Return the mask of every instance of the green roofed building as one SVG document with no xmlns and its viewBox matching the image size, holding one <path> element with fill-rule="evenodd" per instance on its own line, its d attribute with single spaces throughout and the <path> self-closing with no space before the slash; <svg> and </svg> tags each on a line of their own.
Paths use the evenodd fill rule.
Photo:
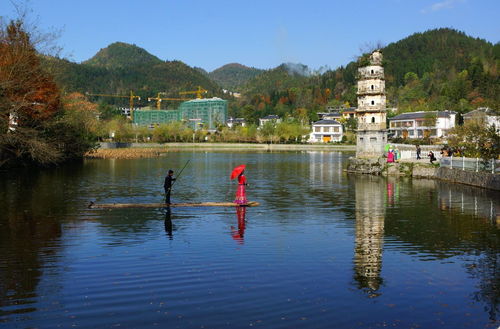
<svg viewBox="0 0 500 329">
<path fill-rule="evenodd" d="M 134 111 L 134 124 L 141 125 L 153 125 L 167 123 L 177 121 L 182 121 L 192 128 L 197 129 L 202 127 L 211 130 L 215 130 L 218 124 L 225 124 L 227 119 L 227 101 L 216 97 L 208 99 L 195 99 L 181 103 L 180 107 L 176 110 L 162 110 L 146 109 Z"/>
</svg>

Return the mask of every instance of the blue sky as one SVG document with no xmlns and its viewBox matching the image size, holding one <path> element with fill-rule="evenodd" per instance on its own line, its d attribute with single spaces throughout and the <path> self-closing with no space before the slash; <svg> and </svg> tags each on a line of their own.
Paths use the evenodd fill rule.
<svg viewBox="0 0 500 329">
<path fill-rule="evenodd" d="M 481 38 L 496 44 L 500 38 L 500 0 L 378 0 L 364 1 L 310 0 L 306 1 L 258 0 L 245 1 L 231 0 L 196 1 L 192 0 L 144 0 L 140 1 L 124 0 L 31 0 L 28 5 L 42 30 L 57 29 L 62 31 L 57 43 L 63 48 L 62 56 L 78 62 L 88 59 L 101 49 L 116 41 L 135 44 L 163 60 L 180 60 L 191 66 L 197 66 L 211 71 L 225 64 L 235 62 L 263 69 L 275 67 L 284 62 L 304 63 L 314 70 L 323 67 L 335 68 L 354 59 L 366 45 L 381 42 L 385 45 L 397 41 L 414 33 L 441 27 L 451 27 L 462 31 L 471 36 Z M 1 0 L 0 5 L 0 16 L 11 18 L 16 16 L 11 0 Z"/>
</svg>

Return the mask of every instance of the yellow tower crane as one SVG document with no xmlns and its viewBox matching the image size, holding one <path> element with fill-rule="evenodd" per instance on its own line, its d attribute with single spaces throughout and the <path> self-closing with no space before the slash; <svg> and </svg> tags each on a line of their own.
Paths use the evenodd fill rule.
<svg viewBox="0 0 500 329">
<path fill-rule="evenodd" d="M 159 92 L 161 93 L 158 93 L 157 97 L 150 97 L 149 96 L 148 101 L 156 100 L 156 106 L 157 110 L 160 110 L 161 108 L 161 103 L 163 100 L 172 101 L 187 100 L 191 100 L 188 98 L 162 98 L 161 95 L 166 93 L 162 92 Z"/>
<path fill-rule="evenodd" d="M 204 89 L 200 86 L 198 86 L 198 89 L 194 91 L 189 91 L 179 92 L 180 95 L 192 94 L 196 94 L 196 98 L 201 100 L 203 92 L 204 93 L 206 93 L 209 91 L 205 89 Z"/>
<path fill-rule="evenodd" d="M 93 96 L 110 97 L 125 98 L 129 98 L 130 113 L 130 117 L 133 122 L 133 115 L 134 99 L 138 99 L 139 100 L 141 99 L 140 96 L 134 95 L 133 91 L 130 91 L 130 95 L 129 96 L 123 95 L 103 94 L 86 93 L 86 95 Z"/>
</svg>

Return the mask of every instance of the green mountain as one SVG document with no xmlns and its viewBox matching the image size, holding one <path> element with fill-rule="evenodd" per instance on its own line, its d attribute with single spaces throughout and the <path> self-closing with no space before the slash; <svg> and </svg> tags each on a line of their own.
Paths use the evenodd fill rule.
<svg viewBox="0 0 500 329">
<path fill-rule="evenodd" d="M 55 76 L 56 81 L 65 92 L 95 93 L 117 95 L 129 95 L 131 90 L 137 95 L 141 96 L 141 100 L 136 102 L 139 106 L 154 105 L 147 102 L 147 97 L 154 97 L 160 92 L 165 93 L 161 97 L 179 98 L 179 91 L 189 91 L 196 90 L 199 85 L 209 91 L 206 97 L 221 96 L 222 92 L 220 87 L 198 69 L 189 66 L 180 61 L 163 61 L 137 46 L 124 43 L 113 43 L 108 47 L 100 50 L 94 57 L 80 64 L 63 59 L 51 57 L 43 57 L 44 66 Z M 110 103 L 126 105 L 128 99 L 107 97 L 99 99 Z M 163 104 L 171 104 L 170 101 Z"/>
<path fill-rule="evenodd" d="M 222 87 L 229 90 L 234 91 L 240 91 L 240 89 L 246 82 L 262 73 L 264 71 L 262 70 L 251 67 L 249 67 L 236 63 L 230 63 L 232 64 L 227 64 L 209 73 L 209 77 L 216 82 Z"/>
<path fill-rule="evenodd" d="M 245 94 L 268 93 L 270 94 L 291 88 L 302 86 L 309 83 L 309 70 L 307 66 L 302 64 L 292 64 L 289 63 L 283 64 L 275 68 L 264 71 L 247 82 L 242 88 Z"/>
<path fill-rule="evenodd" d="M 100 50 L 89 60 L 83 62 L 83 64 L 111 69 L 126 68 L 133 66 L 150 65 L 156 65 L 164 62 L 157 57 L 149 53 L 145 50 L 135 45 L 120 42 L 116 42 L 111 44 L 107 47 Z"/>
<path fill-rule="evenodd" d="M 500 44 L 494 45 L 484 40 L 468 36 L 462 32 L 451 29 L 444 28 L 414 34 L 402 40 L 390 44 L 382 49 L 386 79 L 388 107 L 396 107 L 401 111 L 436 110 L 453 110 L 463 113 L 481 106 L 488 106 L 496 109 L 500 108 L 500 78 L 498 73 L 500 61 Z M 356 76 L 359 63 L 354 61 L 320 75 L 316 74 L 306 76 L 299 74 L 283 65 L 275 69 L 267 71 L 248 81 L 243 88 L 243 96 L 239 105 L 241 111 L 234 114 L 253 118 L 272 113 L 284 115 L 289 114 L 296 115 L 303 112 L 296 109 L 305 108 L 310 119 L 315 119 L 315 113 L 324 109 L 326 105 L 340 106 L 347 102 L 350 106 L 356 106 Z M 359 57 L 361 62 L 369 54 L 365 54 Z"/>
<path fill-rule="evenodd" d="M 94 57 L 80 64 L 57 58 L 44 58 L 44 64 L 54 75 L 59 85 L 67 92 L 77 91 L 82 92 L 127 95 L 132 91 L 141 97 L 140 106 L 148 105 L 147 98 L 154 96 L 159 92 L 165 92 L 165 97 L 179 97 L 178 91 L 195 90 L 198 85 L 208 90 L 208 97 L 223 96 L 221 87 L 242 93 L 242 97 L 231 101 L 230 107 L 231 115 L 245 117 L 252 120 L 267 114 L 307 116 L 313 121 L 316 117 L 316 112 L 323 111 L 326 105 L 336 106 L 347 104 L 356 106 L 356 76 L 359 63 L 354 61 L 323 74 L 312 74 L 306 65 L 298 64 L 283 64 L 271 70 L 261 70 L 232 63 L 208 73 L 203 69 L 191 67 L 179 61 L 163 61 L 137 46 L 124 43 L 114 43 L 98 52 Z M 401 111 L 434 110 L 454 110 L 462 113 L 481 106 L 488 106 L 494 109 L 500 109 L 500 44 L 493 44 L 484 40 L 468 36 L 463 32 L 444 28 L 414 34 L 383 48 L 388 107 L 396 107 Z M 106 101 L 125 104 L 127 99 L 115 99 L 107 98 Z M 360 59 L 367 58 L 365 53 Z"/>
<path fill-rule="evenodd" d="M 499 57 L 495 53 L 495 49 L 499 47 L 481 39 L 471 37 L 462 32 L 451 29 L 444 28 L 414 34 L 397 42 L 390 44 L 382 49 L 389 105 L 397 107 L 403 110 L 438 110 L 448 109 L 462 112 L 480 105 L 496 107 L 500 104 L 500 82 L 498 73 Z M 348 101 L 355 102 L 354 95 L 348 91 L 355 87 L 358 63 L 352 62 L 346 66 L 326 73 L 322 78 L 322 85 L 335 91 L 333 96 L 338 99 L 344 99 L 347 94 Z"/>
</svg>

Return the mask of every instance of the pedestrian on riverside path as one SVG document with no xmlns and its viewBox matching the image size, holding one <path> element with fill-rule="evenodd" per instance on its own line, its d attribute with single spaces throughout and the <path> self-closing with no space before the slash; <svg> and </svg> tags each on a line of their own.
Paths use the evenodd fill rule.
<svg viewBox="0 0 500 329">
<path fill-rule="evenodd" d="M 173 170 L 169 170 L 167 176 L 165 177 L 164 186 L 166 198 L 165 201 L 166 204 L 170 204 L 171 203 L 170 198 L 171 194 L 171 190 L 173 182 L 174 181 L 177 179 L 173 177 L 174 172 Z"/>
<path fill-rule="evenodd" d="M 387 153 L 387 161 L 388 163 L 392 163 L 395 162 L 394 157 L 395 155 L 392 149 Z"/>
<path fill-rule="evenodd" d="M 436 158 L 433 152 L 431 151 L 429 151 L 428 156 L 430 160 L 430 162 L 432 165 L 435 160 L 436 162 Z"/>
<path fill-rule="evenodd" d="M 419 160 L 421 159 L 420 153 L 421 155 L 421 149 L 419 145 L 417 143 L 416 148 L 416 159 Z"/>
</svg>

